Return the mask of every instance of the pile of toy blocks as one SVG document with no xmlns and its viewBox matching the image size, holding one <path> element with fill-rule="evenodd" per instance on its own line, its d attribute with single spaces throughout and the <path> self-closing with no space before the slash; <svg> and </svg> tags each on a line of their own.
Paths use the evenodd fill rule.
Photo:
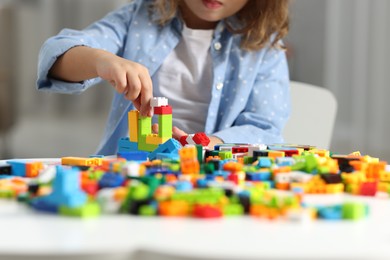
<svg viewBox="0 0 390 260">
<path fill-rule="evenodd" d="M 210 148 L 207 136 L 203 133 L 185 136 L 179 141 L 172 139 L 172 109 L 164 98 L 153 101 L 154 112 L 159 118 L 159 134 L 154 134 L 151 130 L 151 119 L 141 117 L 137 111 L 129 111 L 129 136 L 119 140 L 118 153 L 115 157 L 93 156 L 88 158 L 64 157 L 59 165 L 46 165 L 41 162 L 30 162 L 19 160 L 10 160 L 7 165 L 0 166 L 0 197 L 5 198 L 16 199 L 27 204 L 36 210 L 70 216 L 91 217 L 101 214 L 128 214 L 146 216 L 213 218 L 247 215 L 259 218 L 305 221 L 317 218 L 336 220 L 358 220 L 366 217 L 369 211 L 368 206 L 358 200 L 347 200 L 339 204 L 327 205 L 306 203 L 305 196 L 321 194 L 331 196 L 335 194 L 349 193 L 357 196 L 388 197 L 390 190 L 390 173 L 386 167 L 387 163 L 376 158 L 355 153 L 346 155 L 338 155 L 311 146 L 279 144 L 270 145 L 258 144 L 223 144 Z"/>
</svg>

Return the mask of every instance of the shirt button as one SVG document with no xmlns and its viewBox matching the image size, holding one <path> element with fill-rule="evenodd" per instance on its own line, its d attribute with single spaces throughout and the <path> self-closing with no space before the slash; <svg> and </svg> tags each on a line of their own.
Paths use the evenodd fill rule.
<svg viewBox="0 0 390 260">
<path fill-rule="evenodd" d="M 222 46 L 220 42 L 216 42 L 215 44 L 214 42 L 214 49 L 218 51 L 219 50 L 223 47 Z"/>
<path fill-rule="evenodd" d="M 217 90 L 221 90 L 223 88 L 224 84 L 221 82 L 219 83 L 217 83 L 216 88 Z"/>
</svg>

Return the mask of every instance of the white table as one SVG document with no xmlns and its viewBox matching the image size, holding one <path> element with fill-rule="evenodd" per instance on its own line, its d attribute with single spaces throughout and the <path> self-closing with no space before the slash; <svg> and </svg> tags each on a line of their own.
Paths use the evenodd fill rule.
<svg viewBox="0 0 390 260">
<path fill-rule="evenodd" d="M 281 220 L 271 221 L 249 217 L 236 217 L 213 220 L 186 219 L 182 218 L 140 217 L 125 215 L 105 215 L 92 219 L 81 219 L 40 213 L 14 201 L 0 200 L 0 259 L 149 259 L 301 259 L 390 259 L 390 199 L 369 198 L 339 195 L 337 196 L 310 196 L 307 201 L 320 200 L 324 203 L 338 202 L 344 200 L 364 200 L 370 205 L 371 213 L 367 219 L 358 222 L 346 221 L 335 222 L 318 220 L 308 223 L 297 223 Z"/>
</svg>

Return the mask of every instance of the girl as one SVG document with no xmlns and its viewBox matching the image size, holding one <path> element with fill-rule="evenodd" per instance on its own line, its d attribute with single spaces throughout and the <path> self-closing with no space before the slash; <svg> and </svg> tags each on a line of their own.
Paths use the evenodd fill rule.
<svg viewBox="0 0 390 260">
<path fill-rule="evenodd" d="M 280 40 L 288 33 L 288 0 L 135 0 L 81 31 L 66 29 L 45 42 L 40 52 L 38 70 L 38 89 L 63 93 L 80 93 L 103 79 L 109 82 L 116 90 L 104 136 L 98 149 L 99 154 L 109 155 L 116 153 L 118 139 L 125 136 L 127 132 L 127 111 L 137 108 L 143 116 L 152 116 L 150 101 L 153 96 L 167 97 L 173 109 L 173 135 L 177 139 L 186 133 L 205 132 L 210 136 L 211 145 L 224 142 L 233 143 L 279 143 L 283 141 L 281 133 L 290 113 L 289 77 L 285 54 Z"/>
</svg>

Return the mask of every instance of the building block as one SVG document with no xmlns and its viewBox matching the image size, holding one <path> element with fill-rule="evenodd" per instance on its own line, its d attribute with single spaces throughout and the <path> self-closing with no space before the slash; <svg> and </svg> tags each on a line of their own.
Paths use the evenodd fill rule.
<svg viewBox="0 0 390 260">
<path fill-rule="evenodd" d="M 131 110 L 133 111 L 129 111 L 128 116 L 128 122 L 129 136 L 129 140 L 132 142 L 137 142 L 138 140 L 138 125 L 139 115 L 139 111 L 135 110 Z"/>
<path fill-rule="evenodd" d="M 99 188 L 113 188 L 122 186 L 125 180 L 123 176 L 119 174 L 115 173 L 113 173 L 107 172 L 109 173 L 105 173 L 99 181 Z"/>
<path fill-rule="evenodd" d="M 100 207 L 98 203 L 94 202 L 90 202 L 78 207 L 73 207 L 61 206 L 59 208 L 59 213 L 62 215 L 76 217 L 80 217 L 84 218 L 95 217 L 100 215 Z"/>
<path fill-rule="evenodd" d="M 4 165 L 0 165 L 0 175 L 12 175 L 12 166 L 8 164 Z"/>
<path fill-rule="evenodd" d="M 98 166 L 102 165 L 102 158 L 92 158 L 74 157 L 62 157 L 61 159 L 61 163 L 62 165 L 75 166 Z"/>
<path fill-rule="evenodd" d="M 366 217 L 368 213 L 368 208 L 366 204 L 357 202 L 347 202 L 342 205 L 342 217 L 343 219 L 354 220 L 358 220 Z"/>
<path fill-rule="evenodd" d="M 52 193 L 44 197 L 39 198 L 43 200 L 43 204 L 56 206 L 79 207 L 85 204 L 87 200 L 86 193 L 81 190 L 80 185 L 80 175 L 78 170 L 74 169 L 67 169 L 61 166 L 56 166 L 57 174 L 54 180 Z"/>
<path fill-rule="evenodd" d="M 188 135 L 184 135 L 180 137 L 179 141 L 183 147 L 184 146 L 185 146 L 187 143 L 188 145 L 187 140 Z"/>
<path fill-rule="evenodd" d="M 146 136 L 146 143 L 148 144 L 152 144 L 157 145 L 162 144 L 169 140 L 172 137 L 161 137 L 157 134 L 150 134 Z"/>
<path fill-rule="evenodd" d="M 151 107 L 155 108 L 157 107 L 168 106 L 168 99 L 164 97 L 153 97 L 150 104 L 151 106 Z"/>
<path fill-rule="evenodd" d="M 125 152 L 134 151 L 138 151 L 138 143 L 136 142 L 131 142 L 129 138 L 120 138 L 118 142 L 118 152 Z"/>
<path fill-rule="evenodd" d="M 208 146 L 208 145 L 210 142 L 210 140 L 208 136 L 204 133 L 196 133 L 193 137 L 193 141 L 197 144 L 199 144 L 203 146 Z"/>
<path fill-rule="evenodd" d="M 144 117 L 140 116 L 138 122 L 138 141 L 143 136 L 145 136 L 152 133 L 151 124 L 152 126 L 152 118 L 150 117 Z"/>
<path fill-rule="evenodd" d="M 162 138 L 172 138 L 172 114 L 166 114 L 162 115 L 158 115 L 158 121 L 159 127 L 158 136 Z"/>
<path fill-rule="evenodd" d="M 146 151 L 151 152 L 155 150 L 160 145 L 152 144 L 148 144 L 146 141 L 146 139 L 147 135 L 141 135 L 143 136 L 139 136 L 138 145 L 138 150 L 142 151 Z"/>
<path fill-rule="evenodd" d="M 172 113 L 172 107 L 169 105 L 165 106 L 157 107 L 154 107 L 154 114 L 157 115 L 171 115 Z"/>
<path fill-rule="evenodd" d="M 42 162 L 28 162 L 24 160 L 12 160 L 6 162 L 11 166 L 11 170 L 12 175 L 22 177 L 36 177 L 40 174 L 38 173 L 43 169 L 43 165 Z"/>
<path fill-rule="evenodd" d="M 180 148 L 182 147 L 180 143 L 176 140 L 172 138 L 161 145 L 156 149 L 152 152 L 148 156 L 150 160 L 155 160 L 157 155 L 157 154 L 161 153 L 176 154 L 177 154 Z"/>
<path fill-rule="evenodd" d="M 148 157 L 147 157 L 149 153 L 144 151 L 129 151 L 125 152 L 118 152 L 117 155 L 119 158 L 123 158 L 127 160 L 128 161 L 146 161 Z"/>
</svg>

